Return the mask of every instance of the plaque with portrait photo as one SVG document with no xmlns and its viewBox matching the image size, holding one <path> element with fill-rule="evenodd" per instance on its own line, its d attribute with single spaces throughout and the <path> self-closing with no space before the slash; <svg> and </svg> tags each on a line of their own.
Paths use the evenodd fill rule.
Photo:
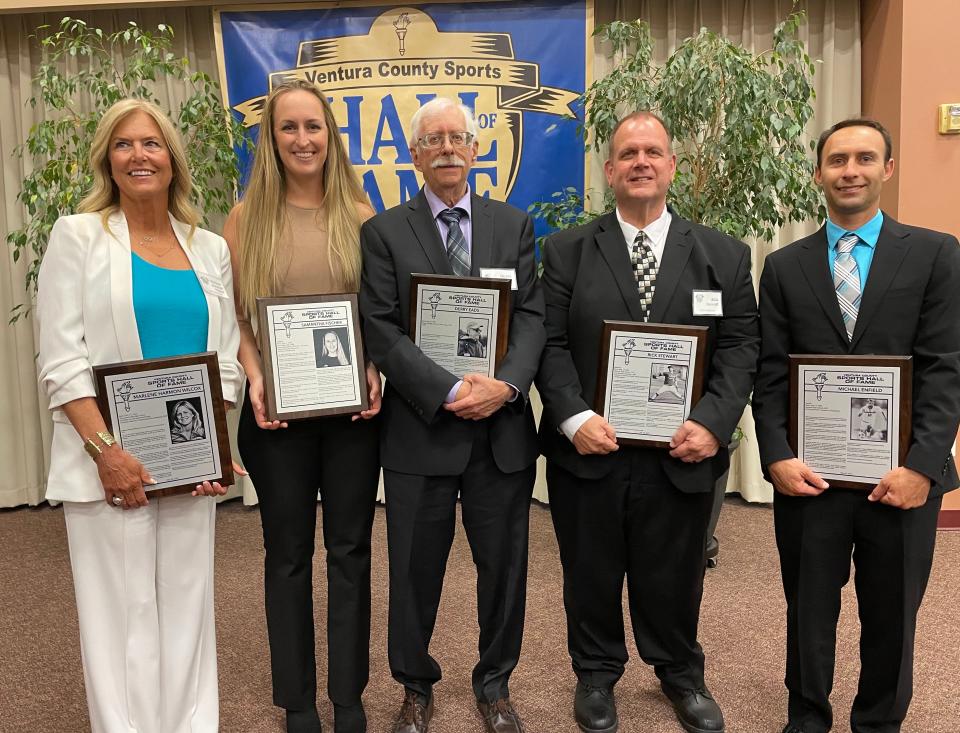
<svg viewBox="0 0 960 733">
<path fill-rule="evenodd" d="M 616 431 L 618 444 L 664 448 L 668 448 L 671 437 L 687 418 L 702 394 L 707 327 L 604 320 L 603 325 L 595 407 L 595 411 L 606 419 Z"/>
<path fill-rule="evenodd" d="M 357 296 L 352 294 L 339 294 L 257 298 L 258 314 L 258 334 L 264 371 L 264 388 L 265 408 L 268 420 L 287 421 L 360 412 L 368 408 L 368 392 L 365 374 L 365 361 L 360 331 Z"/>
<path fill-rule="evenodd" d="M 872 490 L 886 473 L 904 462 L 911 436 L 912 382 L 912 358 L 908 356 L 843 356 L 802 354 L 790 356 L 790 444 L 796 456 L 831 485 L 841 488 Z"/>
<path fill-rule="evenodd" d="M 493 378 L 498 365 L 506 355 L 509 333 L 509 312 L 511 280 L 500 278 L 481 278 L 423 274 L 413 273 L 411 277 L 411 315 L 410 336 L 425 355 L 460 379 L 468 373 L 480 373 Z"/>
<path fill-rule="evenodd" d="M 120 446 L 143 464 L 157 483 L 144 486 L 144 492 L 160 496 L 192 492 L 202 481 L 218 482 L 225 486 L 233 484 L 234 480 L 217 356 L 214 351 L 200 354 L 108 364 L 93 368 L 98 406 L 110 432 Z"/>
</svg>

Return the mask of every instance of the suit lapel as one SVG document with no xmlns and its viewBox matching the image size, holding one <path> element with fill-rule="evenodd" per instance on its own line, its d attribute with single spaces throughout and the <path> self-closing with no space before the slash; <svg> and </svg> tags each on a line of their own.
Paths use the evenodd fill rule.
<svg viewBox="0 0 960 733">
<path fill-rule="evenodd" d="M 610 270 L 626 304 L 632 320 L 637 321 L 642 320 L 642 306 L 623 234 L 615 215 L 611 213 L 604 216 L 600 219 L 599 229 L 595 237 L 599 249 Z"/>
<path fill-rule="evenodd" d="M 894 220 L 884 215 L 884 223 L 877 242 L 863 294 L 851 345 L 855 345 L 877 312 L 885 294 L 905 257 L 909 248 L 907 239 L 908 233 Z"/>
<path fill-rule="evenodd" d="M 487 200 L 472 193 L 471 198 L 471 224 L 472 228 L 471 245 L 471 276 L 479 276 L 480 269 L 489 267 L 492 260 L 494 243 L 493 238 L 493 216 L 487 205 Z"/>
<path fill-rule="evenodd" d="M 692 251 L 691 242 L 689 237 L 690 227 L 689 222 L 673 214 L 660 264 L 657 273 L 653 302 L 652 300 L 649 322 L 663 322 L 668 306 L 677 287 L 682 273 Z"/>
<path fill-rule="evenodd" d="M 422 189 L 419 194 L 407 203 L 410 210 L 408 220 L 419 243 L 431 264 L 435 273 L 440 274 L 453 275 L 452 270 L 429 205 Z"/>
<path fill-rule="evenodd" d="M 121 361 L 135 361 L 143 358 L 133 301 L 131 252 L 128 227 L 125 216 L 118 210 L 108 218 L 108 223 L 110 230 L 108 246 L 110 255 L 111 304 L 116 338 Z"/>
<path fill-rule="evenodd" d="M 848 341 L 846 330 L 841 313 L 834 284 L 832 275 L 829 270 L 827 251 L 826 228 L 822 227 L 818 232 L 807 238 L 799 251 L 798 257 L 801 269 L 808 283 L 818 300 L 825 314 L 833 327 L 842 338 L 844 342 Z"/>
</svg>

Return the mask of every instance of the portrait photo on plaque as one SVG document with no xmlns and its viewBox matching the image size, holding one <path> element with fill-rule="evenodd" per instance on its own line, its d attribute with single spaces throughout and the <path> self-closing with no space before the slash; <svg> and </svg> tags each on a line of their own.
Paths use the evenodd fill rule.
<svg viewBox="0 0 960 733">
<path fill-rule="evenodd" d="M 618 443 L 668 448 L 671 437 L 687 418 L 702 392 L 706 327 L 611 321 L 604 321 L 602 336 L 595 409 L 616 429 Z"/>
<path fill-rule="evenodd" d="M 142 462 L 157 483 L 143 486 L 148 493 L 162 495 L 191 492 L 202 481 L 218 482 L 226 486 L 234 481 L 217 358 L 213 351 L 202 354 L 127 362 L 94 367 L 98 405 L 109 430 L 122 448 Z"/>
<path fill-rule="evenodd" d="M 895 356 L 856 356 L 790 355 L 791 424 L 790 440 L 798 458 L 833 486 L 844 488 L 872 489 L 887 472 L 902 464 L 909 444 L 911 427 L 910 422 L 911 358 Z"/>
<path fill-rule="evenodd" d="M 286 421 L 334 415 L 357 413 L 367 408 L 368 396 L 356 294 L 333 294 L 264 298 L 258 298 L 258 332 L 265 375 L 265 405 L 268 419 Z"/>
<path fill-rule="evenodd" d="M 499 361 L 505 356 L 508 340 L 510 291 L 511 281 L 504 278 L 469 278 L 414 273 L 411 277 L 411 337 L 427 357 L 459 378 L 469 373 L 481 373 L 493 378 Z"/>
</svg>

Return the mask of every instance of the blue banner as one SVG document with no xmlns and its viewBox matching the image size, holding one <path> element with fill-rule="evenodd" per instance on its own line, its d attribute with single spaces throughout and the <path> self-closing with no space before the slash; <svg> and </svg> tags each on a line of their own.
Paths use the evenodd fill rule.
<svg viewBox="0 0 960 733">
<path fill-rule="evenodd" d="M 416 6 L 352 6 L 327 9 L 221 10 L 214 13 L 225 103 L 256 136 L 263 102 L 271 87 L 293 77 L 311 80 L 327 92 L 351 159 L 375 208 L 379 211 L 412 198 L 423 183 L 415 169 L 407 145 L 409 121 L 416 109 L 434 96 L 457 97 L 474 111 L 480 129 L 478 158 L 469 179 L 475 193 L 507 201 L 521 209 L 567 186 L 584 190 L 584 148 L 570 115 L 578 113 L 577 99 L 586 86 L 586 51 L 592 27 L 590 0 L 441 3 Z"/>
</svg>

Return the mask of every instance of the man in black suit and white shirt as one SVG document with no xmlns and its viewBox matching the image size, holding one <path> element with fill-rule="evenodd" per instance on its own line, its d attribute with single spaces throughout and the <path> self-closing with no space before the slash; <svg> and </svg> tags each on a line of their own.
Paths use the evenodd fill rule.
<svg viewBox="0 0 960 733">
<path fill-rule="evenodd" d="M 520 653 L 525 605 L 529 508 L 538 452 L 533 416 L 528 397 L 545 339 L 543 298 L 536 272 L 533 226 L 529 216 L 506 204 L 478 196 L 468 188 L 468 173 L 477 155 L 476 126 L 469 110 L 448 99 L 437 98 L 424 105 L 413 118 L 409 151 L 426 184 L 417 197 L 368 220 L 362 228 L 363 272 L 359 299 L 368 353 L 387 378 L 381 417 L 381 456 L 385 482 L 390 570 L 388 649 L 392 676 L 405 686 L 405 697 L 395 729 L 399 733 L 424 733 L 433 711 L 432 685 L 441 678 L 440 667 L 427 651 L 437 615 L 446 563 L 454 533 L 456 502 L 459 492 L 464 526 L 478 571 L 479 660 L 473 671 L 473 688 L 486 729 L 492 733 L 520 733 L 521 723 L 509 700 L 508 680 Z M 460 380 L 426 356 L 410 338 L 410 275 L 415 272 L 468 276 L 515 276 L 516 287 L 511 294 L 508 350 L 494 377 L 472 373 Z"/>
<path fill-rule="evenodd" d="M 954 236 L 901 224 L 879 210 L 880 192 L 894 170 L 890 134 L 875 120 L 856 119 L 839 122 L 819 137 L 815 178 L 824 191 L 830 220 L 817 232 L 769 255 L 760 282 L 762 348 L 754 402 L 761 461 L 775 487 L 774 516 L 787 608 L 787 653 L 788 723 L 783 733 L 827 733 L 834 723 L 829 698 L 833 682 L 836 628 L 843 586 L 848 582 L 852 554 L 861 628 L 859 688 L 850 715 L 852 733 L 893 733 L 900 731 L 912 694 L 913 646 L 917 613 L 931 569 L 937 519 L 943 494 L 959 485 L 951 450 L 960 418 L 960 248 Z M 889 471 L 871 492 L 833 488 L 795 456 L 789 445 L 788 357 L 789 353 L 903 355 L 913 356 L 912 435 L 904 465 Z"/>
<path fill-rule="evenodd" d="M 717 733 L 724 730 L 723 715 L 704 683 L 704 656 L 696 638 L 705 564 L 705 543 L 715 480 L 729 467 L 728 444 L 750 394 L 759 346 L 757 316 L 748 247 L 732 238 L 679 217 L 665 205 L 676 167 L 670 136 L 661 119 L 643 111 L 621 120 L 612 136 L 604 171 L 618 203 L 616 209 L 586 225 L 551 236 L 543 251 L 547 342 L 536 383 L 544 404 L 540 446 L 547 459 L 551 508 L 563 566 L 569 649 L 578 681 L 573 708 L 580 729 L 589 733 L 612 733 L 618 725 L 613 689 L 627 661 L 621 599 L 624 575 L 628 583 L 631 620 L 640 656 L 653 667 L 684 729 L 696 733 Z M 670 450 L 617 446 L 615 428 L 593 410 L 603 319 L 707 326 L 704 395 L 672 437 Z M 709 291 L 695 306 L 694 291 Z"/>
</svg>

